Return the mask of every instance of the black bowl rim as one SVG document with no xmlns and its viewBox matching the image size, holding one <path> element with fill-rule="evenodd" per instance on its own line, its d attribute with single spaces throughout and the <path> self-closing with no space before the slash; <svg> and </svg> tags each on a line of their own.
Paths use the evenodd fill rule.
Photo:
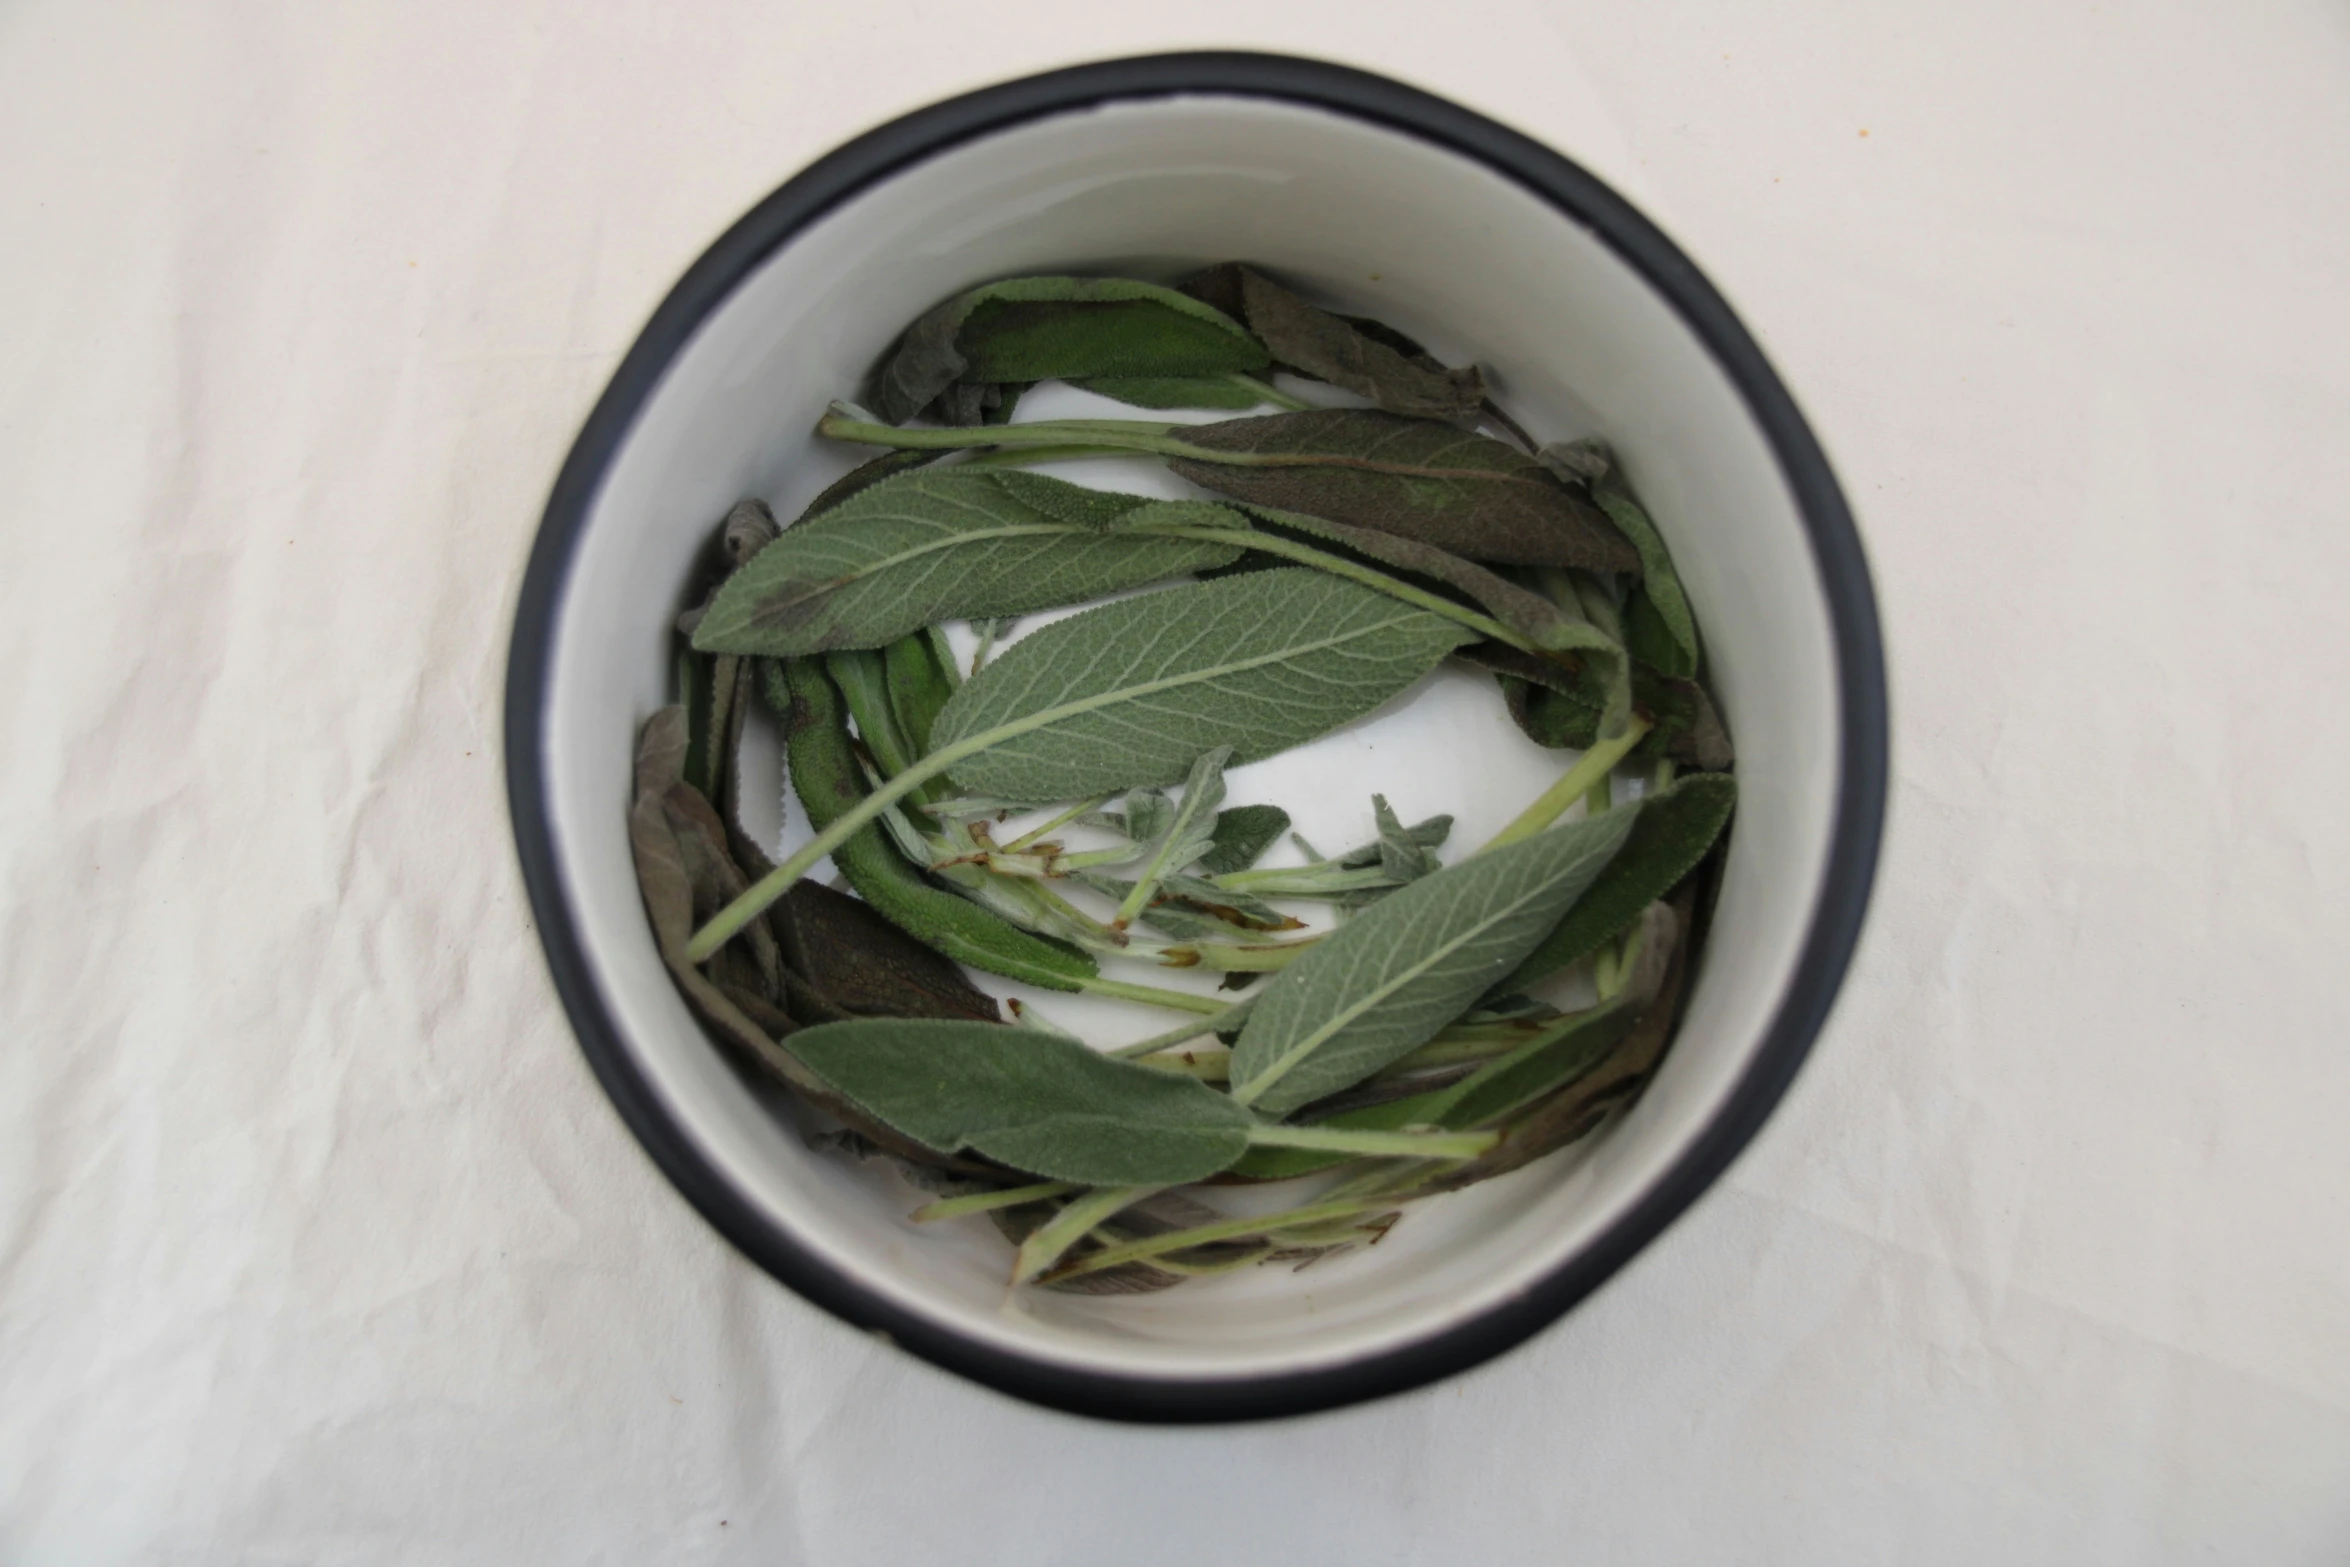
<svg viewBox="0 0 2350 1567">
<path fill-rule="evenodd" d="M 1559 153 L 1469 110 L 1387 78 L 1317 60 L 1242 51 L 1141 56 L 1059 69 L 986 88 L 907 114 L 825 155 L 760 202 L 700 256 L 657 308 L 585 422 L 552 489 L 519 594 L 504 703 L 508 791 L 520 862 L 553 978 L 589 1063 L 630 1130 L 683 1195 L 741 1252 L 812 1303 L 941 1367 L 1033 1403 L 1109 1420 L 1178 1423 L 1303 1415 L 1407 1390 L 1468 1369 L 1519 1344 L 1582 1300 L 1676 1219 L 1743 1149 L 1782 1097 L 1828 1013 L 1859 935 L 1874 878 L 1887 791 L 1888 713 L 1880 628 L 1862 544 L 1828 461 L 1792 398 L 1730 306 L 1672 241 L 1600 180 Z M 1587 1246 L 1518 1295 L 1431 1337 L 1350 1362 L 1285 1373 L 1226 1379 L 1110 1375 L 1054 1364 L 985 1344 L 901 1307 L 832 1268 L 749 1204 L 668 1116 L 607 1012 L 567 902 L 548 810 L 541 724 L 557 620 L 571 559 L 607 467 L 670 362 L 703 320 L 772 252 L 838 204 L 915 162 L 1025 122 L 1118 101 L 1173 96 L 1252 96 L 1333 111 L 1411 135 L 1487 166 L 1591 230 L 1681 314 L 1733 382 L 1772 446 L 1810 536 L 1831 619 L 1842 730 L 1835 813 L 1823 889 L 1789 986 L 1762 1044 L 1715 1115 L 1657 1182 Z"/>
</svg>

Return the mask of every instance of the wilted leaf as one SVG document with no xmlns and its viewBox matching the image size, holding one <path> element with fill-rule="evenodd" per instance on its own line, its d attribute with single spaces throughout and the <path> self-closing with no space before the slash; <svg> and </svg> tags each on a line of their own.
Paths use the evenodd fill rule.
<svg viewBox="0 0 2350 1567">
<path fill-rule="evenodd" d="M 1242 870 L 1254 864 L 1290 825 L 1290 814 L 1276 805 L 1260 804 L 1230 808 L 1217 814 L 1210 848 L 1199 861 L 1203 874 L 1214 875 Z"/>
<path fill-rule="evenodd" d="M 1370 399 L 1393 413 L 1474 424 L 1486 394 L 1483 376 L 1475 366 L 1451 370 L 1425 362 L 1345 317 L 1321 309 L 1249 268 L 1230 262 L 1184 285 L 1187 291 L 1242 321 L 1263 342 L 1277 364 Z"/>
<path fill-rule="evenodd" d="M 899 929 L 868 904 L 812 882 L 801 881 L 769 912 L 790 967 L 837 1012 L 852 1017 L 951 1018 L 990 1022 L 1001 1020 L 995 1001 L 971 984 L 957 965 Z"/>
<path fill-rule="evenodd" d="M 1626 571 L 1638 569 L 1639 554 L 1598 509 L 1559 482 L 1535 460 L 1495 440 L 1438 422 L 1358 409 L 1274 414 L 1186 428 L 1180 434 L 1186 445 L 1247 456 L 1245 463 L 1175 457 L 1169 465 L 1183 477 L 1244 502 L 1293 511 L 1412 538 L 1474 560 Z"/>
<path fill-rule="evenodd" d="M 1695 619 L 1660 532 L 1618 474 L 1603 442 L 1587 440 L 1573 443 L 1549 443 L 1538 452 L 1538 458 L 1556 474 L 1587 483 L 1597 504 L 1636 548 L 1641 558 L 1641 580 L 1626 611 L 1627 631 L 1635 655 L 1670 675 L 1692 678 L 1699 670 L 1700 646 Z"/>
</svg>

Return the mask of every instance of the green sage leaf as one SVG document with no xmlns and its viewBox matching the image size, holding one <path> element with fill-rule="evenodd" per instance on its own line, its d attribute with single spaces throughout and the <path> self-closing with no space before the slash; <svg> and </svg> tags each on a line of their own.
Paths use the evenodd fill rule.
<svg viewBox="0 0 2350 1567">
<path fill-rule="evenodd" d="M 1099 972 L 1093 960 L 1075 949 L 1024 931 L 966 898 L 932 884 L 887 841 L 878 827 L 866 826 L 833 850 L 833 860 L 860 896 L 909 935 L 956 961 L 1049 989 L 1074 991 Z M 842 697 L 819 660 L 797 659 L 784 664 L 762 661 L 765 695 L 785 724 L 790 780 L 817 831 L 823 830 L 861 803 L 867 791 L 848 733 Z"/>
<path fill-rule="evenodd" d="M 858 465 L 818 494 L 801 513 L 794 526 L 802 525 L 887 479 L 934 462 L 947 454 L 941 451 L 916 449 L 887 451 Z"/>
<path fill-rule="evenodd" d="M 1635 811 L 1620 809 L 1486 852 L 1395 891 L 1335 930 L 1270 980 L 1233 1050 L 1233 1096 L 1271 1115 L 1281 1115 L 1357 1082 L 1433 1037 L 1522 959 L 1603 870 L 1629 834 Z"/>
<path fill-rule="evenodd" d="M 1436 1090 L 1393 1099 L 1315 1120 L 1312 1124 L 1333 1129 L 1367 1131 L 1395 1131 L 1438 1124 L 1434 1117 L 1446 1090 Z M 1323 1170 L 1359 1157 L 1349 1152 L 1267 1146 L 1253 1147 L 1226 1172 L 1231 1176 L 1258 1181 L 1291 1179 Z"/>
<path fill-rule="evenodd" d="M 786 531 L 725 583 L 694 630 L 697 648 L 782 657 L 832 649 L 879 647 L 940 620 L 1008 615 L 1087 600 L 1232 561 L 1239 545 L 1128 533 L 1112 525 L 1136 509 L 1177 507 L 1176 516 L 1202 521 L 1219 508 L 1109 495 L 1028 472 L 951 470 L 904 474 L 875 484 L 817 518 Z"/>
<path fill-rule="evenodd" d="M 1651 734 L 1644 738 L 1637 756 L 1666 756 L 1683 765 L 1707 771 L 1719 771 L 1732 765 L 1734 752 L 1730 736 L 1704 687 L 1695 681 L 1668 676 L 1643 664 L 1634 664 L 1632 682 L 1634 706 L 1655 725 Z"/>
<path fill-rule="evenodd" d="M 1141 378 L 1091 378 L 1074 382 L 1081 388 L 1131 405 L 1155 409 L 1199 408 L 1242 411 L 1255 408 L 1266 399 L 1260 390 L 1223 375 L 1214 376 Z"/>
<path fill-rule="evenodd" d="M 805 1028 L 793 1036 L 792 1053 L 829 1085 L 880 1122 L 940 1153 L 972 1151 L 1034 1175 L 1098 1186 L 1172 1185 L 1205 1179 L 1242 1156 L 1254 1119 L 1243 1107 L 1192 1078 L 1101 1056 L 1080 1043 L 1032 1030 L 971 1022 L 866 1020 Z"/>
<path fill-rule="evenodd" d="M 976 753 L 950 763 L 957 779 L 978 793 L 1015 799 L 1068 800 L 1177 781 L 1203 751 L 1229 744 L 1235 766 L 1275 754 L 1369 712 L 1413 684 L 1471 633 L 1451 621 L 1317 571 L 1283 570 L 1181 586 L 1100 606 L 1038 630 L 963 684 L 941 712 L 932 733 L 934 755 L 966 747 Z"/>
<path fill-rule="evenodd" d="M 1676 918 L 1664 903 L 1651 903 L 1637 922 L 1630 972 L 1621 988 L 1596 1008 L 1561 1019 L 1518 1048 L 1490 1062 L 1438 1096 L 1427 1117 L 1430 1123 L 1456 1129 L 1492 1125 L 1554 1092 L 1596 1067 L 1653 1003 L 1664 982 L 1678 934 Z"/>
<path fill-rule="evenodd" d="M 1434 1176 L 1424 1191 L 1432 1193 L 1459 1189 L 1508 1173 L 1578 1140 L 1601 1124 L 1614 1108 L 1634 1096 L 1653 1073 L 1674 1033 L 1688 982 L 1693 943 L 1687 939 L 1676 941 L 1659 993 L 1629 1030 L 1598 1062 L 1504 1126 L 1502 1142 L 1483 1156 Z M 1685 892 L 1671 904 L 1678 927 L 1688 929 L 1693 902 Z"/>
<path fill-rule="evenodd" d="M 1250 868 L 1289 827 L 1292 818 L 1279 806 L 1260 804 L 1230 808 L 1217 814 L 1209 850 L 1199 859 L 1203 874 L 1218 875 Z"/>
<path fill-rule="evenodd" d="M 1354 321 L 1319 308 L 1249 268 L 1229 262 L 1187 282 L 1184 289 L 1241 321 L 1263 342 L 1277 364 L 1373 400 L 1382 408 L 1398 414 L 1474 424 L 1487 393 L 1482 374 L 1477 368 L 1448 369 L 1397 347 L 1392 339 L 1366 331 Z"/>
<path fill-rule="evenodd" d="M 1496 998 L 1516 993 L 1582 959 L 1628 928 L 1651 903 L 1663 897 L 1696 867 L 1720 835 L 1735 808 L 1736 782 L 1729 774 L 1707 773 L 1686 776 L 1641 802 L 1625 844 L 1586 893 L 1486 994 Z"/>
<path fill-rule="evenodd" d="M 1538 451 L 1538 459 L 1560 476 L 1587 483 L 1597 504 L 1637 550 L 1641 560 L 1641 578 L 1627 611 L 1627 634 L 1636 655 L 1669 675 L 1692 678 L 1699 669 L 1700 647 L 1695 619 L 1662 535 L 1620 477 L 1603 442 L 1586 440 L 1573 443 L 1549 443 Z"/>
<path fill-rule="evenodd" d="M 1140 867 L 1135 885 L 1125 896 L 1112 929 L 1121 928 L 1153 900 L 1159 882 L 1197 862 L 1213 844 L 1214 816 L 1224 797 L 1223 769 L 1232 752 L 1229 746 L 1221 746 L 1202 755 L 1189 770 L 1181 802 L 1168 815 L 1164 825 L 1151 835 L 1153 845 Z M 1130 807 L 1129 822 L 1139 820 Z"/>
<path fill-rule="evenodd" d="M 1264 348 L 1227 316 L 1171 289 L 1119 278 L 1027 277 L 988 284 L 951 299 L 915 321 L 878 371 L 873 392 L 876 409 L 891 423 L 905 423 L 959 382 L 1031 382 L 1042 379 L 1193 377 L 1263 369 L 1271 360 Z M 951 417 L 943 422 L 974 424 L 979 419 Z"/>
<path fill-rule="evenodd" d="M 1353 409 L 1274 414 L 1185 428 L 1180 437 L 1189 446 L 1246 455 L 1245 464 L 1175 457 L 1170 467 L 1187 479 L 1235 499 L 1401 535 L 1474 560 L 1629 571 L 1639 568 L 1639 554 L 1598 509 L 1562 484 L 1543 465 L 1503 443 L 1435 421 L 1409 419 L 1378 410 Z"/>
<path fill-rule="evenodd" d="M 938 714 L 959 683 L 958 672 L 942 633 L 934 626 L 890 643 L 884 651 L 885 676 L 892 709 L 901 733 L 916 756 L 929 751 L 931 729 Z"/>
<path fill-rule="evenodd" d="M 1383 795 L 1375 794 L 1372 800 L 1379 833 L 1378 845 L 1380 866 L 1387 876 L 1400 883 L 1407 883 L 1435 873 L 1443 867 L 1431 847 L 1422 843 L 1418 834 L 1404 826 Z M 1450 819 L 1444 817 L 1445 832 L 1449 833 Z"/>
</svg>

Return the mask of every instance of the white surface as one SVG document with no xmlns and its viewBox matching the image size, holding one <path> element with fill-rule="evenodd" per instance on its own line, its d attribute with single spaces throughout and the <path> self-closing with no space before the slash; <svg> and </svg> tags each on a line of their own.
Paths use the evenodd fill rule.
<svg viewBox="0 0 2350 1567">
<path fill-rule="evenodd" d="M 1585 229 L 1486 168 L 1364 121 L 1261 100 L 1200 96 L 1090 108 L 1034 121 L 938 155 L 838 207 L 767 259 L 679 350 L 606 471 L 566 578 L 543 730 L 558 874 L 618 1032 L 669 1113 L 743 1202 L 832 1267 L 902 1310 L 987 1345 L 1081 1371 L 1223 1380 L 1344 1365 L 1408 1348 L 1507 1303 L 1590 1245 L 1659 1182 L 1716 1114 L 1780 1010 L 1823 882 L 1840 740 L 1828 618 L 1809 542 L 1765 437 L 1711 356 L 1668 305 Z M 1172 279 L 1238 255 L 1489 367 L 1501 395 L 1538 440 L 1604 434 L 1635 479 L 1675 551 L 1702 625 L 1739 755 L 1739 818 L 1707 947 L 1670 1057 L 1632 1111 L 1578 1155 L 1422 1208 L 1378 1245 L 1303 1272 L 1261 1268 L 1142 1298 L 1005 1290 L 1007 1246 L 986 1217 L 922 1228 L 906 1217 L 923 1199 L 891 1172 L 812 1149 L 697 1026 L 661 965 L 643 914 L 625 825 L 632 736 L 671 692 L 673 620 L 717 518 L 748 492 L 790 517 L 856 458 L 808 433 L 829 400 L 854 388 L 897 330 L 941 298 L 1004 274 L 1139 270 Z M 1319 742 L 1233 774 L 1234 787 L 1294 806 L 1297 829 L 1322 845 L 1353 845 L 1373 836 L 1373 788 L 1413 814 L 1455 813 L 1454 858 L 1500 829 L 1564 772 L 1570 759 L 1522 737 L 1488 676 L 1457 667 Z M 1168 493 L 1202 495 L 1147 460 L 1090 476 L 1123 489 L 1138 465 Z M 1129 1039 L 1160 1031 L 1172 1019 L 1129 1006 Z M 1109 964 L 1112 979 L 1160 984 L 1166 969 Z M 1077 1022 L 1060 993 L 1011 988 Z M 1087 417 L 1133 412 L 1097 398 Z M 1446 236 L 1479 234 L 1467 255 Z"/>
<path fill-rule="evenodd" d="M 0 696 L 0 1556 L 12 1561 L 1217 1561 L 2338 1562 L 2350 1548 L 2350 1068 L 2340 996 L 2350 764 L 2340 712 L 2350 419 L 2350 35 L 2332 6 L 1911 8 L 1494 6 L 1457 34 L 1416 5 L 973 10 L 866 6 L 217 8 L 17 4 L 0 19 L 0 646 L 14 675 Z M 1061 59 L 1231 42 L 1335 53 L 1450 93 L 1557 142 L 1641 200 L 1735 298 L 1807 405 L 1862 512 L 1893 642 L 1897 796 L 1877 913 L 1843 1004 L 1783 1111 L 1721 1186 L 1598 1297 L 1521 1353 L 1434 1391 L 1298 1424 L 1192 1432 L 1108 1429 L 1015 1406 L 857 1338 L 736 1260 L 660 1182 L 589 1081 L 545 981 L 510 861 L 494 750 L 509 601 L 544 488 L 591 398 L 666 283 L 754 196 L 848 132 L 950 91 Z"/>
</svg>

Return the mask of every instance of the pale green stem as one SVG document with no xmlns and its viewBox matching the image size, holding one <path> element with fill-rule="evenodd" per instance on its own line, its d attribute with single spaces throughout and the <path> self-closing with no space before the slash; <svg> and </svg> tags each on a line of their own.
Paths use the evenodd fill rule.
<svg viewBox="0 0 2350 1567">
<path fill-rule="evenodd" d="M 1178 1046 L 1216 1031 L 1225 1015 L 1238 1008 L 1228 1005 L 1200 1020 L 1191 1020 L 1165 1032 L 1106 1052 L 1113 1057 L 1135 1059 Z"/>
<path fill-rule="evenodd" d="M 1058 1261 L 1062 1255 L 1104 1221 L 1162 1188 L 1155 1186 L 1098 1188 L 1069 1202 L 1056 1216 L 1030 1235 L 1016 1253 L 1013 1284 L 1029 1281 Z"/>
<path fill-rule="evenodd" d="M 927 1223 L 1047 1200 L 1082 1189 L 1077 1183 L 1055 1181 L 937 1200 L 916 1210 L 910 1216 L 915 1223 Z"/>
<path fill-rule="evenodd" d="M 1290 942 L 1247 945 L 1231 945 L 1207 942 L 1189 943 L 1158 950 L 1156 960 L 1165 967 L 1197 967 L 1216 972 L 1270 972 L 1284 967 L 1315 945 L 1322 937 L 1316 936 Z"/>
<path fill-rule="evenodd" d="M 1492 640 L 1498 640 L 1538 656 L 1550 656 L 1535 640 L 1485 615 L 1396 578 L 1278 534 L 1263 531 L 1181 526 L 1138 525 L 1125 531 L 1136 534 L 1224 543 L 1242 542 L 1250 550 L 1282 556 L 1350 580 L 1455 621 Z"/>
<path fill-rule="evenodd" d="M 1082 1043 L 1081 1037 L 1054 1022 L 1031 1004 L 1014 997 L 1008 1003 L 1015 1025 L 1032 1031 Z"/>
<path fill-rule="evenodd" d="M 1082 992 L 1144 1003 L 1170 1009 L 1212 1016 L 1227 1010 L 1229 1004 L 1212 998 L 1174 990 L 1095 977 L 1077 983 Z"/>
<path fill-rule="evenodd" d="M 1660 758 L 1656 765 L 1653 786 L 1654 792 L 1661 792 L 1670 786 L 1675 776 L 1676 768 L 1674 761 L 1670 757 Z"/>
<path fill-rule="evenodd" d="M 1490 1031 L 1448 1030 L 1373 1075 L 1377 1078 L 1386 1079 L 1438 1067 L 1485 1061 L 1505 1054 L 1536 1037 L 1538 1029 L 1517 1027 L 1504 1032 L 1498 1027 Z"/>
<path fill-rule="evenodd" d="M 1016 448 L 977 452 L 956 465 L 957 470 L 982 469 L 1027 468 L 1056 462 L 1082 460 L 1105 457 L 1130 458 L 1138 455 L 1128 447 L 1072 443 L 1064 445 Z"/>
<path fill-rule="evenodd" d="M 1600 998 L 1604 1000 L 1613 994 L 1618 982 L 1622 953 L 1622 942 L 1612 939 L 1600 946 L 1594 957 L 1594 978 Z M 1610 775 L 1603 775 L 1594 782 L 1585 797 L 1587 815 L 1597 815 L 1612 807 L 1612 791 Z"/>
<path fill-rule="evenodd" d="M 1209 1263 L 1179 1261 L 1162 1255 L 1152 1259 L 1150 1266 L 1161 1271 L 1187 1277 L 1211 1276 L 1240 1270 L 1258 1265 L 1264 1259 L 1264 1250 L 1258 1250 L 1226 1261 Z"/>
<path fill-rule="evenodd" d="M 1641 926 L 1636 923 L 1627 934 L 1609 947 L 1610 961 L 1595 977 L 1601 1003 L 1609 1002 L 1621 991 L 1630 978 L 1640 949 Z"/>
<path fill-rule="evenodd" d="M 1376 889 L 1390 884 L 1392 880 L 1379 866 L 1324 872 L 1317 868 L 1330 862 L 1320 861 L 1306 866 L 1253 869 L 1222 874 L 1209 878 L 1215 885 L 1228 891 L 1254 892 L 1273 897 L 1315 897 L 1350 891 Z M 1316 873 L 1315 889 L 1310 892 L 1300 891 L 1291 885 L 1309 873 Z"/>
<path fill-rule="evenodd" d="M 1164 1071 L 1195 1078 L 1209 1084 L 1229 1082 L 1229 1056 L 1227 1052 L 1216 1051 L 1200 1055 L 1185 1052 L 1180 1054 L 1168 1053 L 1138 1059 L 1135 1064 L 1156 1071 Z"/>
<path fill-rule="evenodd" d="M 1388 1207 L 1386 1202 L 1339 1201 L 1315 1204 L 1260 1217 L 1231 1219 L 1113 1245 L 1071 1263 L 1054 1276 L 1069 1277 L 1221 1241 L 1247 1239 L 1292 1226 L 1317 1223 Z"/>
<path fill-rule="evenodd" d="M 1248 1130 L 1250 1144 L 1347 1153 L 1367 1157 L 1397 1157 L 1421 1159 L 1472 1159 L 1490 1150 L 1498 1139 L 1497 1132 L 1442 1132 L 1375 1131 L 1319 1126 L 1259 1125 Z"/>
<path fill-rule="evenodd" d="M 1233 383 L 1255 394 L 1263 401 L 1289 411 L 1310 411 L 1315 405 L 1281 391 L 1271 384 L 1243 373 L 1229 373 L 1228 379 Z"/>
<path fill-rule="evenodd" d="M 993 648 L 999 630 L 1004 623 L 1003 617 L 988 617 L 980 624 L 977 646 L 973 655 L 972 672 L 974 676 L 979 672 Z"/>
<path fill-rule="evenodd" d="M 1578 799 L 1585 795 L 1595 781 L 1606 776 L 1638 743 L 1651 726 L 1647 719 L 1634 715 L 1622 736 L 1595 744 L 1576 764 L 1478 852 L 1486 852 L 1529 838 L 1546 829 Z"/>
<path fill-rule="evenodd" d="M 1105 803 L 1109 796 L 1099 796 L 1092 799 L 1079 802 L 1002 847 L 1003 853 L 1016 853 L 1041 839 L 1046 834 L 1065 825 Z"/>
<path fill-rule="evenodd" d="M 924 757 L 878 787 L 718 913 L 691 938 L 685 951 L 689 961 L 697 965 L 708 961 L 723 946 L 788 891 L 816 863 L 899 800 L 970 755 L 977 754 L 997 737 L 988 732 Z"/>
<path fill-rule="evenodd" d="M 1611 775 L 1603 774 L 1591 784 L 1584 796 L 1587 814 L 1596 815 L 1608 810 L 1613 804 Z"/>
</svg>

